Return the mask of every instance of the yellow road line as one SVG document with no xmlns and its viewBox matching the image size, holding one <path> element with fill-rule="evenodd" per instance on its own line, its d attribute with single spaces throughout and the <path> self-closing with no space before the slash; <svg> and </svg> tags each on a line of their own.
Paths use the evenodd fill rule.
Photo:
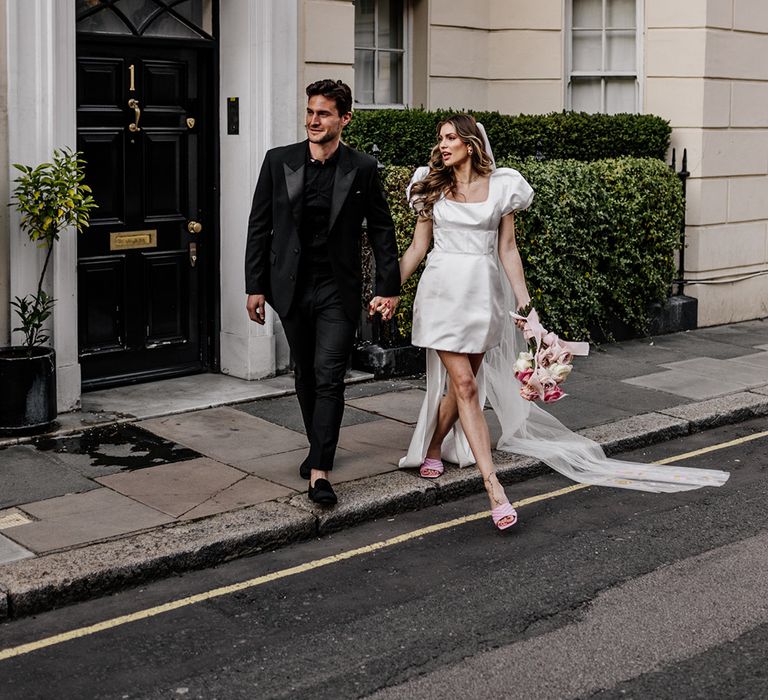
<svg viewBox="0 0 768 700">
<path fill-rule="evenodd" d="M 768 430 L 757 433 L 703 448 L 660 460 L 653 463 L 662 465 L 685 459 L 687 459 L 721 449 L 725 449 L 768 436 Z"/>
<path fill-rule="evenodd" d="M 128 614 L 17 646 L 0 650 L 0 661 L 18 656 L 134 622 L 146 619 L 209 600 L 317 569 L 412 540 L 437 532 L 489 517 L 491 511 L 483 511 L 425 527 L 361 547 L 233 584 L 228 585 Z M 667 464 L 768 436 L 768 430 L 755 434 L 660 460 L 654 464 Z M 589 487 L 589 484 L 577 484 L 512 502 L 514 507 L 519 508 L 538 502 L 555 498 Z"/>
</svg>

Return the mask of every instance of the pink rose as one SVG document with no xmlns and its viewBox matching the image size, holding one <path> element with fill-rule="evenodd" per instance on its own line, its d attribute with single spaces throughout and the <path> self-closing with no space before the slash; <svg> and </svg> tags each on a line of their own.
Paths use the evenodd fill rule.
<svg viewBox="0 0 768 700">
<path fill-rule="evenodd" d="M 548 391 L 555 387 L 557 383 L 556 379 L 552 374 L 550 370 L 546 368 L 537 368 L 534 379 L 539 383 L 544 392 Z"/>
<path fill-rule="evenodd" d="M 520 395 L 526 400 L 530 401 L 534 401 L 542 397 L 541 396 L 539 390 L 535 387 L 530 384 L 526 383 L 521 387 L 520 391 Z"/>
<path fill-rule="evenodd" d="M 557 363 L 563 365 L 570 365 L 573 359 L 573 355 L 567 351 L 563 351 L 557 358 Z"/>
<path fill-rule="evenodd" d="M 545 403 L 551 403 L 557 401 L 566 395 L 559 386 L 555 385 L 554 387 L 545 391 L 543 399 Z"/>
<path fill-rule="evenodd" d="M 529 368 L 522 371 L 515 372 L 515 376 L 518 380 L 524 384 L 526 383 L 533 373 L 533 369 Z"/>
<path fill-rule="evenodd" d="M 537 356 L 537 364 L 541 366 L 546 368 L 552 363 L 554 359 L 550 353 L 548 349 L 539 352 Z"/>
</svg>

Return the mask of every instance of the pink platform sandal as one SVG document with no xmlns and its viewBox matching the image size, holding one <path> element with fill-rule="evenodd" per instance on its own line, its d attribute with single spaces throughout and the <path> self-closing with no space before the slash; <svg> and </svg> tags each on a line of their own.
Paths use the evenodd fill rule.
<svg viewBox="0 0 768 700">
<path fill-rule="evenodd" d="M 431 479 L 435 479 L 441 476 L 444 471 L 444 466 L 441 460 L 426 457 L 422 463 L 419 470 L 419 473 L 422 478 Z"/>
<path fill-rule="evenodd" d="M 488 491 L 492 501 L 499 504 L 493 507 L 491 511 L 491 515 L 495 526 L 500 530 L 504 530 L 516 524 L 518 519 L 517 513 L 513 506 L 508 501 L 501 504 L 501 498 L 498 497 L 496 485 L 501 492 L 502 496 L 506 500 L 503 488 L 499 482 L 495 470 L 486 477 L 484 477 L 484 482 Z M 495 485 L 492 480 L 495 479 Z"/>
<path fill-rule="evenodd" d="M 491 511 L 491 516 L 496 527 L 500 530 L 504 530 L 516 524 L 518 519 L 517 513 L 513 506 L 508 502 L 495 507 Z"/>
</svg>

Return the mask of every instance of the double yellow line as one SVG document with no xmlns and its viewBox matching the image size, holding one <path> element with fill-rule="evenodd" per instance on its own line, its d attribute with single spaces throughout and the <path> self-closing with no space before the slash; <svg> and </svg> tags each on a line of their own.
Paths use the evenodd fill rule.
<svg viewBox="0 0 768 700">
<path fill-rule="evenodd" d="M 483 511 L 425 527 L 361 547 L 277 571 L 234 584 L 224 586 L 93 624 L 17 646 L 0 650 L 0 661 L 30 653 L 38 650 L 142 620 L 275 581 L 311 571 L 400 544 L 437 532 L 489 517 L 491 511 Z M 768 430 L 660 460 L 655 465 L 676 462 L 710 452 L 731 447 L 768 436 Z M 555 498 L 589 487 L 584 484 L 578 484 L 513 502 L 513 507 L 520 508 L 538 502 Z"/>
</svg>

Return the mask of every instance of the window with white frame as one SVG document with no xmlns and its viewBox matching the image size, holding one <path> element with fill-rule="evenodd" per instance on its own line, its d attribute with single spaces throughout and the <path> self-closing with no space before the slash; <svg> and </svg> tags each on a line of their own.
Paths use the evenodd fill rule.
<svg viewBox="0 0 768 700">
<path fill-rule="evenodd" d="M 406 57 L 405 53 L 406 31 L 406 0 L 355 0 L 355 101 L 358 106 L 384 106 L 403 105 L 405 101 L 405 83 Z"/>
<path fill-rule="evenodd" d="M 613 114 L 623 112 L 633 113 L 639 111 L 639 60 L 638 9 L 636 0 L 571 0 L 571 14 L 568 89 L 568 107 L 575 111 Z"/>
</svg>

